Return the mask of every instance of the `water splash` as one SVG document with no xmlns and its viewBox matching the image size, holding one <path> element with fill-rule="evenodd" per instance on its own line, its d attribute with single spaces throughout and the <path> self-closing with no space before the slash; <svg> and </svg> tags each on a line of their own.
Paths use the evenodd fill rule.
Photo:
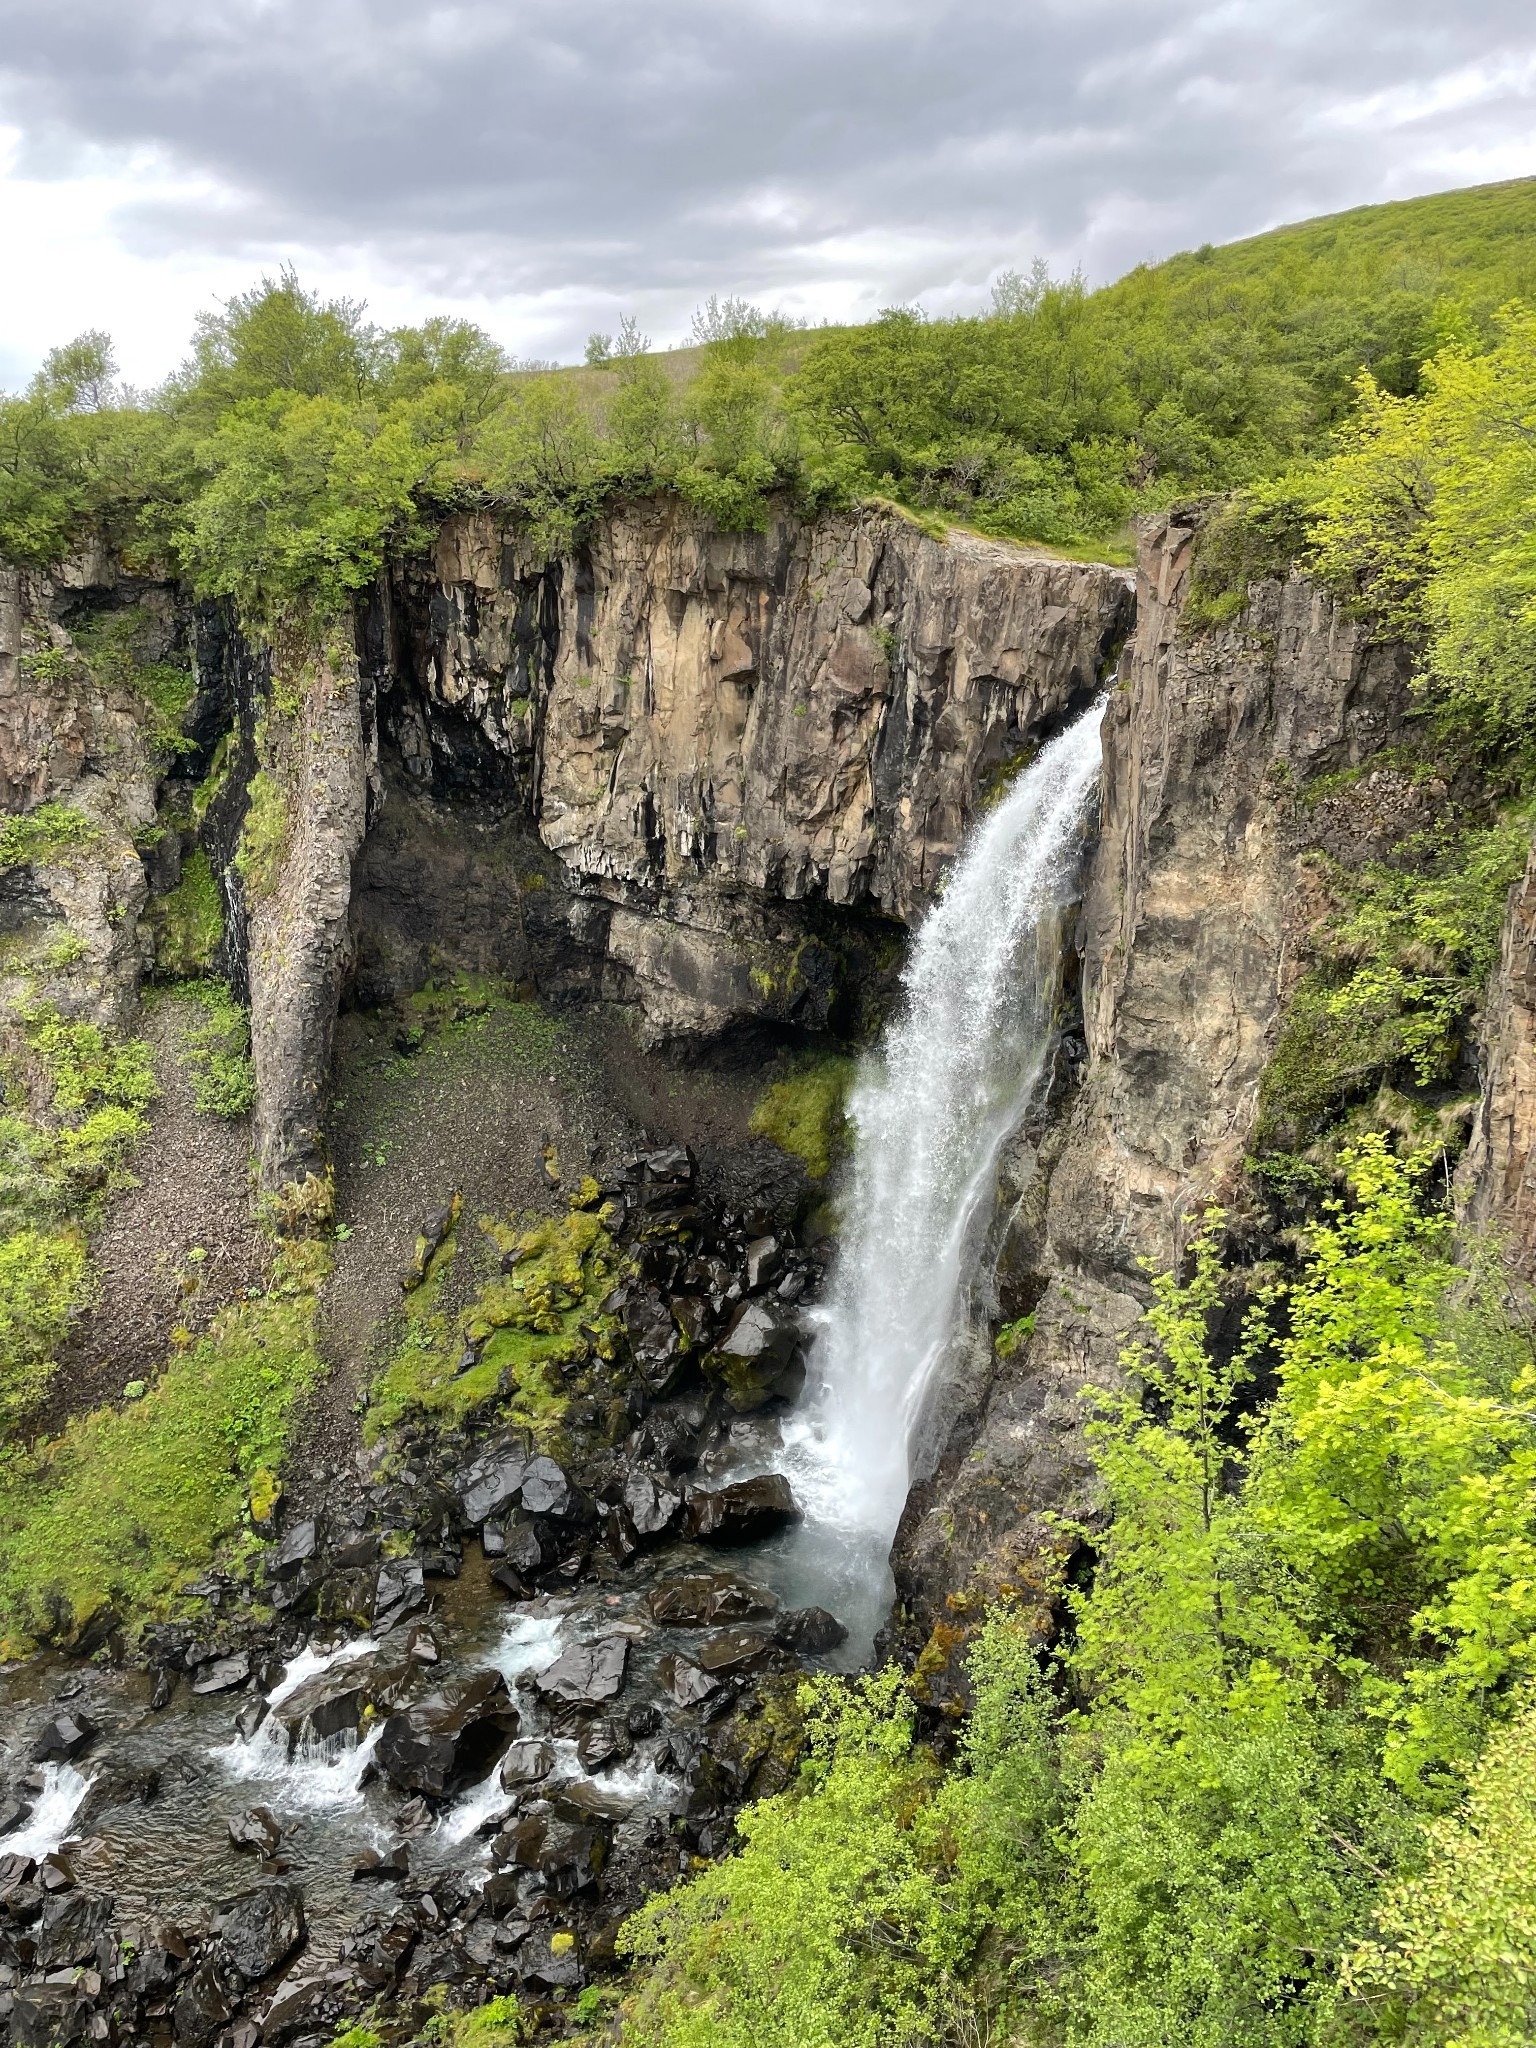
<svg viewBox="0 0 1536 2048">
<path fill-rule="evenodd" d="M 935 1393 L 958 1326 L 1001 1150 L 1036 1089 L 1051 1041 L 1064 911 L 1074 892 L 1085 811 L 1100 769 L 1100 704 L 1047 745 L 973 835 L 939 900 L 916 935 L 904 975 L 905 1001 L 876 1061 L 866 1062 L 850 1099 L 856 1144 L 837 1266 L 812 1353 L 813 1389 L 784 1432 L 788 1462 L 807 1522 L 791 1543 L 808 1578 L 821 1582 L 858 1639 L 887 1600 L 889 1547 L 913 1479 L 931 1445 Z"/>
<path fill-rule="evenodd" d="M 239 1737 L 211 1749 L 210 1756 L 231 1778 L 260 1785 L 275 1810 L 291 1813 L 357 1808 L 363 1804 L 371 1757 L 382 1733 L 382 1723 L 376 1724 L 360 1741 L 353 1730 L 320 1739 L 305 1737 L 289 1754 L 288 1731 L 270 1715 L 247 1741 Z"/>
<path fill-rule="evenodd" d="M 70 1826 L 93 1781 L 71 1764 L 52 1763 L 43 1766 L 43 1785 L 27 1819 L 15 1830 L 0 1838 L 0 1855 L 17 1855 L 40 1859 L 54 1852 L 68 1836 Z"/>
<path fill-rule="evenodd" d="M 329 1651 L 320 1651 L 306 1645 L 285 1667 L 281 1680 L 267 1696 L 268 1707 L 275 1707 L 288 1699 L 313 1677 L 333 1667 L 353 1661 L 377 1651 L 378 1645 L 366 1635 L 343 1641 Z"/>
</svg>

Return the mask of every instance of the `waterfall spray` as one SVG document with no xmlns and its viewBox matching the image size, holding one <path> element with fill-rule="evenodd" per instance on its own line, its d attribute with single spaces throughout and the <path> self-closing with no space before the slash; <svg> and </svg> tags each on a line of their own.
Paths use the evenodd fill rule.
<svg viewBox="0 0 1536 2048">
<path fill-rule="evenodd" d="M 790 1466 L 829 1592 L 835 1584 L 856 1639 L 862 1631 L 849 1603 L 870 1614 L 871 1578 L 883 1604 L 887 1555 L 924 1443 L 947 1354 L 960 1325 L 982 1220 L 1003 1145 L 1028 1106 L 1050 1046 L 1059 966 L 1061 916 L 1075 885 L 1083 817 L 1100 762 L 1100 704 L 1047 745 L 975 832 L 913 944 L 904 976 L 904 1002 L 876 1060 L 866 1063 L 850 1099 L 855 1145 L 836 1271 L 812 1357 L 812 1389 L 785 1437 Z"/>
</svg>

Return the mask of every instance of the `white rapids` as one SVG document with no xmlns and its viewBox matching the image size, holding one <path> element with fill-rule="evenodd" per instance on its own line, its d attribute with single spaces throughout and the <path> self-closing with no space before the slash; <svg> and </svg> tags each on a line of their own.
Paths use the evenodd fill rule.
<svg viewBox="0 0 1536 2048">
<path fill-rule="evenodd" d="M 855 1140 L 836 1267 L 813 1347 L 807 1398 L 783 1429 L 787 1468 L 806 1518 L 785 1553 L 804 1598 L 816 1585 L 866 1648 L 889 1597 L 888 1552 L 910 1487 L 927 1454 L 946 1357 L 960 1327 L 1000 1151 L 1029 1105 L 1051 1044 L 1064 912 L 1074 894 L 1086 810 L 1100 771 L 1102 702 L 1048 744 L 974 833 L 914 941 L 904 973 L 904 1003 L 878 1054 L 862 1067 L 849 1104 Z"/>
<path fill-rule="evenodd" d="M 50 1763 L 43 1767 L 43 1784 L 28 1817 L 16 1830 L 0 1838 L 0 1856 L 16 1855 L 40 1859 L 54 1852 L 68 1838 L 70 1826 L 93 1781 L 70 1763 Z"/>
</svg>

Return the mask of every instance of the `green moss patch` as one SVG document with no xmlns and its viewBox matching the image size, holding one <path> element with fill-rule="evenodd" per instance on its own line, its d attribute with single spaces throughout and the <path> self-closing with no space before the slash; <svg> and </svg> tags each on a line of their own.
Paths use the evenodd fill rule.
<svg viewBox="0 0 1536 2048">
<path fill-rule="evenodd" d="M 150 902 L 146 914 L 155 938 L 156 965 L 159 974 L 178 979 L 211 975 L 226 928 L 220 890 L 205 852 L 198 848 L 184 859 L 180 881 L 174 890 Z"/>
<path fill-rule="evenodd" d="M 845 1056 L 829 1055 L 804 1062 L 787 1076 L 769 1086 L 754 1107 L 749 1124 L 752 1134 L 766 1139 L 802 1161 L 813 1178 L 823 1178 L 849 1142 L 845 1106 L 857 1069 L 857 1062 Z"/>
<path fill-rule="evenodd" d="M 183 723 L 196 695 L 196 679 L 190 664 L 153 658 L 150 650 L 165 637 L 160 623 L 146 607 L 132 606 L 101 613 L 73 627 L 73 638 L 95 676 L 104 686 L 128 689 L 146 711 L 152 741 L 162 754 L 173 755 L 188 751 L 192 746 L 183 733 Z"/>
<path fill-rule="evenodd" d="M 253 775 L 247 790 L 248 806 L 234 863 L 252 900 L 264 899 L 274 891 L 288 842 L 290 826 L 287 798 L 278 779 L 264 768 Z"/>
<path fill-rule="evenodd" d="M 609 1350 L 615 1323 L 600 1313 L 622 1270 L 622 1256 L 597 1213 L 575 1209 L 526 1227 L 489 1221 L 483 1226 L 499 1251 L 516 1256 L 510 1270 L 489 1282 L 461 1314 L 452 1318 L 440 1306 L 442 1284 L 457 1246 L 451 1237 L 429 1264 L 424 1282 L 407 1300 L 403 1335 L 373 1391 L 367 1426 L 370 1441 L 414 1411 L 454 1426 L 476 1411 L 498 1402 L 509 1421 L 547 1443 L 557 1434 L 568 1407 L 561 1374 Z"/>
<path fill-rule="evenodd" d="M 200 1342 L 172 1358 L 141 1399 L 92 1411 L 29 1456 L 11 1454 L 0 1490 L 0 1617 L 13 1650 L 35 1639 L 67 1639 L 106 1609 L 125 1621 L 168 1613 L 185 1581 L 243 1528 L 252 1486 L 278 1464 L 295 1399 L 322 1370 L 314 1339 L 314 1289 L 322 1275 L 313 1245 L 283 1254 L 264 1297 L 227 1308 Z"/>
<path fill-rule="evenodd" d="M 234 1121 L 248 1114 L 255 1104 L 255 1085 L 248 1012 L 219 981 L 183 983 L 178 992 L 196 1005 L 196 1013 L 182 1033 L 182 1057 L 192 1084 L 194 1104 L 199 1112 Z"/>
<path fill-rule="evenodd" d="M 84 1231 L 106 1194 L 126 1181 L 128 1157 L 144 1129 L 155 1086 L 147 1047 L 138 1042 L 114 1043 L 92 1024 L 65 1020 L 53 1007 L 39 1003 L 17 1017 L 19 1048 L 3 1065 L 5 1107 L 0 1110 L 0 1442 L 12 1434 L 41 1399 L 52 1377 L 54 1356 L 72 1318 L 87 1300 L 89 1280 Z"/>
<path fill-rule="evenodd" d="M 99 836 L 93 823 L 80 811 L 60 802 L 49 802 L 26 814 L 7 818 L 0 827 L 0 871 L 23 866 L 44 866 L 61 864 L 88 848 Z"/>
</svg>

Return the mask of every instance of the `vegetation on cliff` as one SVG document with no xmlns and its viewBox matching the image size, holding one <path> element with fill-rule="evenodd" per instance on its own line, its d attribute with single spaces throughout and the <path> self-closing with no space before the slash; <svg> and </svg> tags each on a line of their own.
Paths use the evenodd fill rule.
<svg viewBox="0 0 1536 2048">
<path fill-rule="evenodd" d="M 1420 1171 L 1375 1138 L 1350 1154 L 1348 1191 L 1311 1230 L 1295 1278 L 1263 1287 L 1237 1348 L 1217 1341 L 1231 1282 L 1220 1266 L 1220 1214 L 1207 1217 L 1183 1280 L 1166 1275 L 1126 1365 L 1143 1392 L 1098 1396 L 1094 1433 L 1107 1510 L 1092 1586 L 1067 1593 L 1073 1628 L 1049 1659 L 1004 1608 L 983 1627 L 970 1657 L 975 1706 L 949 1765 L 928 1746 L 911 1691 L 894 1671 L 848 1687 L 820 1680 L 807 1697 L 818 1734 L 800 1785 L 744 1815 L 739 1853 L 646 1907 L 624 1938 L 643 1970 L 624 2034 L 638 2048 L 986 2039 L 1099 2048 L 1408 2042 L 1515 2048 L 1536 2017 L 1526 1864 L 1534 1807 L 1519 1766 L 1531 1743 L 1536 1452 L 1529 1328 L 1485 1315 L 1476 1346 L 1459 1341 L 1461 1276 L 1447 1261 L 1448 1220 L 1424 1205 Z M 1250 1392 L 1259 1378 L 1275 1392 L 1255 1411 Z"/>
<path fill-rule="evenodd" d="M 1349 214 L 1138 271 L 1097 293 L 1037 271 L 1001 281 L 988 315 L 935 321 L 901 307 L 865 327 L 800 334 L 731 301 L 703 326 L 711 338 L 676 361 L 648 354 L 635 334 L 586 371 L 521 370 L 476 328 L 446 319 L 383 334 L 351 302 L 317 300 L 285 272 L 202 319 L 185 367 L 148 401 L 122 402 L 106 337 L 92 333 L 56 351 L 26 392 L 0 401 L 0 559 L 53 561 L 92 523 L 137 557 L 172 558 L 203 592 L 231 597 L 258 624 L 298 611 L 335 617 L 391 551 L 422 543 L 447 504 L 499 502 L 554 552 L 614 493 L 677 491 L 725 527 L 761 525 L 775 491 L 806 507 L 875 493 L 1000 534 L 1075 547 L 1105 544 L 1131 513 L 1191 493 L 1253 484 L 1323 451 L 1367 371 L 1386 405 L 1419 394 L 1423 363 L 1449 344 L 1477 356 L 1492 339 L 1499 306 L 1536 292 L 1536 184 L 1525 181 Z"/>
</svg>

